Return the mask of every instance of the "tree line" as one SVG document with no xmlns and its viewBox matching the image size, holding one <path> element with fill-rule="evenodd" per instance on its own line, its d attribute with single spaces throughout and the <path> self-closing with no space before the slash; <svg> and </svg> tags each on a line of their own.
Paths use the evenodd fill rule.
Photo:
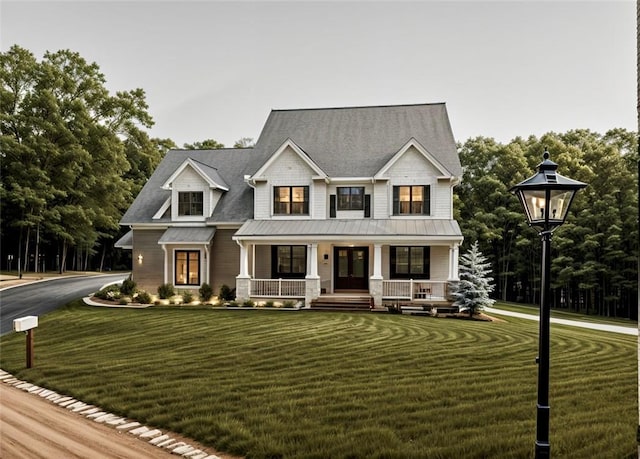
<svg viewBox="0 0 640 459">
<path fill-rule="evenodd" d="M 111 93 L 105 88 L 106 80 L 96 63 L 90 63 L 77 53 L 67 50 L 48 52 L 39 61 L 30 51 L 15 45 L 0 55 L 0 208 L 3 257 L 1 265 L 8 269 L 25 271 L 102 269 L 106 267 L 130 269 L 130 255 L 113 249 L 113 243 L 125 231 L 117 225 L 121 217 L 157 166 L 167 150 L 177 146 L 171 139 L 151 138 L 147 131 L 153 124 L 142 88 Z M 183 145 L 187 149 L 225 147 L 213 139 Z M 235 143 L 237 148 L 251 146 L 252 139 L 244 138 Z"/>
<path fill-rule="evenodd" d="M 114 241 L 125 231 L 117 223 L 169 148 L 177 147 L 171 139 L 151 138 L 147 131 L 153 124 L 142 88 L 111 93 L 105 88 L 106 80 L 96 63 L 89 63 L 77 53 L 67 50 L 46 53 L 40 61 L 29 51 L 16 45 L 0 56 L 0 232 L 2 239 L 2 267 L 27 271 L 79 269 L 130 268 L 130 253 L 112 249 Z M 464 170 L 463 182 L 455 189 L 455 212 L 465 237 L 465 249 L 477 240 L 481 251 L 489 258 L 496 285 L 494 296 L 502 300 L 538 303 L 540 291 L 540 241 L 535 231 L 527 226 L 518 200 L 508 189 L 534 173 L 546 145 L 561 174 L 590 184 L 576 196 L 567 222 L 555 232 L 552 242 L 553 268 L 552 280 L 555 305 L 597 314 L 635 318 L 637 308 L 638 210 L 636 133 L 615 129 L 601 135 L 584 129 L 515 139 L 505 145 L 484 137 L 472 138 L 457 147 Z M 219 142 L 211 139 L 184 145 L 184 148 L 223 148 Z M 251 147 L 252 139 L 244 137 L 236 142 L 235 148 Z"/>
<path fill-rule="evenodd" d="M 495 297 L 501 300 L 538 304 L 540 297 L 541 241 L 536 231 L 527 225 L 523 210 L 516 196 L 508 191 L 512 186 L 536 173 L 546 146 L 560 174 L 589 184 L 574 199 L 567 221 L 555 231 L 552 240 L 552 286 L 553 306 L 605 316 L 637 319 L 638 257 L 638 153 L 637 134 L 623 129 L 613 129 L 603 134 L 576 129 L 565 133 L 548 133 L 540 137 L 517 138 L 504 145 L 491 138 L 479 137 L 470 139 L 458 147 L 464 171 L 463 182 L 456 188 L 455 209 L 467 245 L 477 240 L 482 253 L 490 259 L 495 280 Z"/>
</svg>

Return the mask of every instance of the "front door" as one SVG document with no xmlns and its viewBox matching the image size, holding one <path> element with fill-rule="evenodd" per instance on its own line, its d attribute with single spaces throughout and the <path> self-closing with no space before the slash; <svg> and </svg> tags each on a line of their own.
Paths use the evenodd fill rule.
<svg viewBox="0 0 640 459">
<path fill-rule="evenodd" d="M 334 271 L 335 277 L 334 290 L 368 290 L 368 247 L 334 247 Z"/>
</svg>

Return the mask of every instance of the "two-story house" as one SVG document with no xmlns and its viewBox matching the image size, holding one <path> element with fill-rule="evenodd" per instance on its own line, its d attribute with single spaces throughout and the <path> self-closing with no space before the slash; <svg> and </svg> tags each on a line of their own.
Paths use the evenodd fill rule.
<svg viewBox="0 0 640 459">
<path fill-rule="evenodd" d="M 173 283 L 178 289 L 196 289 L 205 281 L 217 290 L 222 284 L 235 285 L 237 299 L 288 298 L 304 300 L 306 305 L 323 295 L 365 294 L 377 305 L 395 301 L 432 301 L 445 298 L 449 281 L 458 280 L 458 248 L 463 239 L 457 222 L 453 218 L 453 188 L 460 182 L 462 171 L 444 103 L 432 104 L 272 111 L 253 149 L 170 150 L 120 222 L 132 229 L 117 245 L 133 250 L 133 279 L 142 287 L 152 292 L 162 283 Z"/>
</svg>

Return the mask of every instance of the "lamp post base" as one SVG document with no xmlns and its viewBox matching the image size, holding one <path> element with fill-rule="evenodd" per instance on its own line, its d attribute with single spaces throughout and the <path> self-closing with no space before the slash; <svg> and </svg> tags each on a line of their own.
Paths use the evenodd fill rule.
<svg viewBox="0 0 640 459">
<path fill-rule="evenodd" d="M 542 442 L 536 441 L 535 446 L 535 458 L 538 459 L 549 459 L 550 457 L 550 444 L 547 442 Z"/>
</svg>

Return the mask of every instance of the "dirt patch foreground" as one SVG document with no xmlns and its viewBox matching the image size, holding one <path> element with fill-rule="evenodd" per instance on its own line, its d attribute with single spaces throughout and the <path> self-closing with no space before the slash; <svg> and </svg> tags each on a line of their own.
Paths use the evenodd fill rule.
<svg viewBox="0 0 640 459">
<path fill-rule="evenodd" d="M 11 385 L 0 383 L 0 400 L 2 407 L 0 411 L 0 457 L 13 458 L 47 459 L 54 458 L 79 459 L 127 459 L 131 458 L 142 459 L 168 458 L 177 457 L 167 450 L 151 444 L 147 441 L 125 432 L 119 431 L 112 427 L 95 422 L 85 417 Z M 204 454 L 208 457 L 231 458 L 231 456 L 221 455 L 212 456 Z M 194 446 L 199 446 L 191 440 L 182 440 Z M 179 436 L 171 434 L 172 438 L 180 440 Z"/>
</svg>

